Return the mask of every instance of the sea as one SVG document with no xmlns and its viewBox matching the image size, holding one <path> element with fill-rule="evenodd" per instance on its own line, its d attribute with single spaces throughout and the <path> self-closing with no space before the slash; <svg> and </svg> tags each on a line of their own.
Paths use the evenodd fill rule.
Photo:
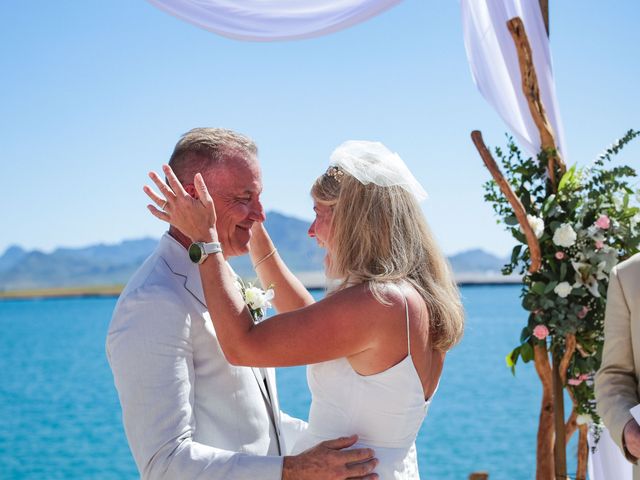
<svg viewBox="0 0 640 480">
<path fill-rule="evenodd" d="M 116 298 L 62 298 L 0 301 L 0 479 L 134 479 L 139 477 L 123 431 L 119 402 L 105 354 L 105 337 Z M 541 389 L 533 364 L 518 364 L 515 377 L 505 365 L 505 357 L 517 343 L 527 317 L 520 300 L 520 287 L 516 285 L 466 286 L 461 288 L 466 314 L 466 330 L 462 342 L 448 353 L 439 387 L 418 437 L 417 444 L 421 479 L 467 479 L 471 472 L 488 472 L 490 480 L 535 479 L 535 453 Z M 282 410 L 306 420 L 310 402 L 304 367 L 278 369 L 278 388 Z M 569 472 L 575 472 L 576 438 L 568 449 Z M 324 292 L 318 291 L 313 294 L 319 299 Z"/>
</svg>

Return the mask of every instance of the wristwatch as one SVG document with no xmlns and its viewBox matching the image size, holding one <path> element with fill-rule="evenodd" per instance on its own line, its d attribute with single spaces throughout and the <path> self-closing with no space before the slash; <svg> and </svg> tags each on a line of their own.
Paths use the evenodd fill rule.
<svg viewBox="0 0 640 480">
<path fill-rule="evenodd" d="M 220 242 L 212 242 L 208 243 L 202 242 L 195 242 L 190 245 L 188 252 L 191 261 L 197 264 L 202 264 L 206 259 L 209 255 L 217 253 L 222 253 L 222 248 Z"/>
</svg>

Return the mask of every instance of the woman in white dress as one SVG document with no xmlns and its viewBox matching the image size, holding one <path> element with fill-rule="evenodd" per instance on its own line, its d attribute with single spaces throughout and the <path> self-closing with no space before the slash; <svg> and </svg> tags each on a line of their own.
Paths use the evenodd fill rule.
<svg viewBox="0 0 640 480">
<path fill-rule="evenodd" d="M 252 227 L 251 256 L 262 284 L 275 286 L 276 294 L 273 302 L 278 314 L 260 323 L 254 323 L 223 255 L 212 255 L 199 266 L 207 305 L 216 305 L 212 319 L 220 345 L 231 364 L 258 367 L 309 365 L 307 375 L 312 397 L 309 426 L 294 448 L 297 453 L 324 440 L 357 433 L 359 447 L 371 447 L 379 461 L 376 472 L 382 480 L 414 480 L 419 478 L 414 442 L 441 375 L 446 352 L 462 338 L 464 317 L 459 295 L 448 265 L 430 233 L 418 202 L 427 195 L 399 157 L 380 143 L 353 141 L 342 144 L 332 155 L 329 170 L 318 178 L 311 190 L 316 217 L 308 232 L 326 250 L 325 273 L 337 284 L 324 299 L 317 302 L 285 266 L 261 223 Z M 164 211 L 150 209 L 157 217 L 170 222 L 196 242 L 217 242 L 216 217 L 213 202 L 200 175 L 195 177 L 196 200 L 186 193 L 168 166 L 163 167 L 171 190 L 155 175 L 151 176 L 167 199 L 149 195 Z"/>
</svg>

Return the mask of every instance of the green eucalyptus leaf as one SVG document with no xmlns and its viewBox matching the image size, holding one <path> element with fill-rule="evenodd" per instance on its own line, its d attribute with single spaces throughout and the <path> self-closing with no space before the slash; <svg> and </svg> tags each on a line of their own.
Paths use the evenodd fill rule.
<svg viewBox="0 0 640 480">
<path fill-rule="evenodd" d="M 547 284 L 546 288 L 544 290 L 544 294 L 547 294 L 551 292 L 558 284 L 558 282 L 556 281 L 551 281 L 551 282 Z"/>
<path fill-rule="evenodd" d="M 511 263 L 515 263 L 517 260 L 522 250 L 523 245 L 517 245 L 513 248 L 511 256 Z"/>
<path fill-rule="evenodd" d="M 543 282 L 536 282 L 531 286 L 531 291 L 539 295 L 543 295 L 545 292 L 546 288 L 546 284 Z"/>
<path fill-rule="evenodd" d="M 515 226 L 519 224 L 519 223 L 516 216 L 515 215 L 511 215 L 506 217 L 505 216 L 504 223 L 510 226 Z"/>
<path fill-rule="evenodd" d="M 528 363 L 530 361 L 534 358 L 534 352 L 533 348 L 530 343 L 526 342 L 528 343 L 523 343 L 520 348 L 520 356 L 521 356 L 524 363 Z"/>
</svg>

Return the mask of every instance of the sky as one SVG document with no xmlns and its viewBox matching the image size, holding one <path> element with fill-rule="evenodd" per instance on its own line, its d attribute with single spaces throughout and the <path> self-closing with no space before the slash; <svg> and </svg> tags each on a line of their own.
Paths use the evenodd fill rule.
<svg viewBox="0 0 640 480">
<path fill-rule="evenodd" d="M 309 187 L 326 168 L 330 152 L 345 139 L 380 140 L 400 154 L 431 196 L 422 206 L 431 227 L 447 255 L 475 247 L 506 256 L 514 242 L 497 222 L 490 205 L 484 202 L 482 185 L 490 176 L 469 138 L 471 130 L 482 130 L 487 145 L 504 145 L 507 127 L 478 92 L 471 78 L 463 43 L 459 0 L 408 0 L 369 21 L 340 32 L 310 40 L 268 43 L 239 42 L 218 36 L 172 17 L 143 0 L 75 1 L 55 2 L 35 0 L 27 2 L 0 2 L 0 180 L 2 184 L 0 254 L 10 245 L 49 251 L 59 246 L 73 247 L 160 235 L 166 227 L 146 211 L 147 198 L 142 191 L 149 171 L 167 161 L 179 136 L 195 126 L 228 127 L 251 136 L 259 145 L 264 187 L 262 198 L 265 208 L 307 220 L 313 218 Z M 599 1 L 550 0 L 551 49 L 558 97 L 568 150 L 567 163 L 585 165 L 630 128 L 640 129 L 640 61 L 638 56 L 640 4 L 637 0 Z M 615 160 L 640 169 L 640 141 L 636 141 Z"/>
</svg>

